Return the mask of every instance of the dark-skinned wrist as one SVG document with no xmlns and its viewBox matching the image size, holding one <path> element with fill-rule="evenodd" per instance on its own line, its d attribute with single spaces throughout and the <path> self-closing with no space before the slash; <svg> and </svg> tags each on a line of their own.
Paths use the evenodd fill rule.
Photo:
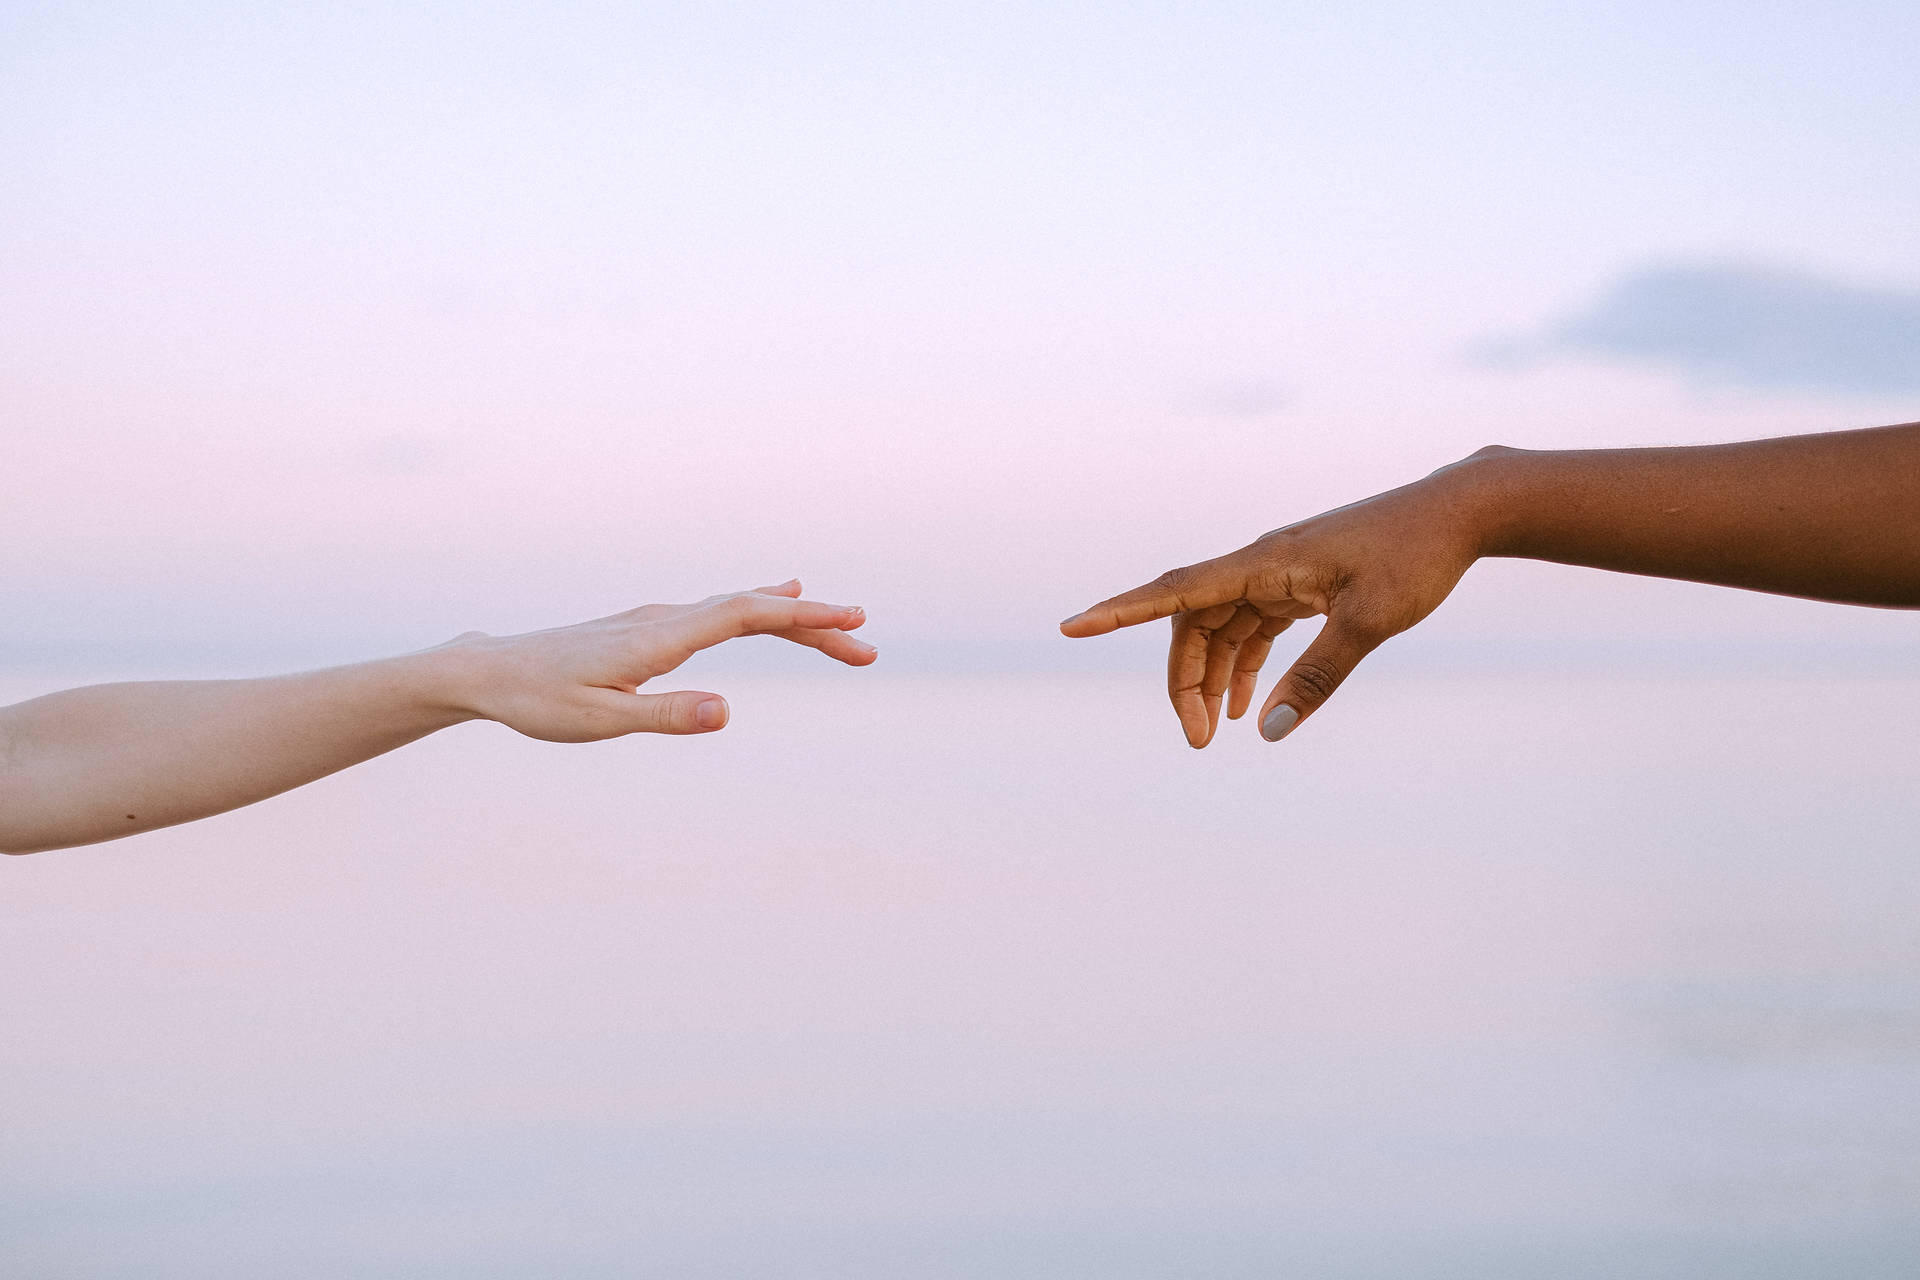
<svg viewBox="0 0 1920 1280">
<path fill-rule="evenodd" d="M 1524 474 L 1536 452 L 1491 444 L 1460 460 L 1434 472 L 1421 484 L 1429 485 L 1475 558 L 1524 556 L 1525 530 Z"/>
</svg>

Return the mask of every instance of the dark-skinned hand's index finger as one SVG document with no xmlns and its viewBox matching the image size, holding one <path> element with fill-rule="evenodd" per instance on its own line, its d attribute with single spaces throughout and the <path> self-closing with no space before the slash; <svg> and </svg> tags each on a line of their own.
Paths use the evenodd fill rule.
<svg viewBox="0 0 1920 1280">
<path fill-rule="evenodd" d="M 1170 571 L 1149 583 L 1117 595 L 1063 621 L 1060 626 L 1062 633 L 1074 639 L 1101 635 L 1123 628 L 1238 599 L 1245 584 L 1222 570 L 1220 559 Z"/>
</svg>

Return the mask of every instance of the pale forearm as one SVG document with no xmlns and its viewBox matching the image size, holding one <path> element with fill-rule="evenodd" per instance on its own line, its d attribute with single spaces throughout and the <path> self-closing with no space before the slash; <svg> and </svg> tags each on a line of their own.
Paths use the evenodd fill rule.
<svg viewBox="0 0 1920 1280">
<path fill-rule="evenodd" d="M 471 716 L 461 709 L 450 674 L 448 651 L 438 650 L 333 669 L 261 679 L 117 684 L 63 691 L 0 711 L 0 852 L 21 853 L 95 842 L 216 814 L 272 796 L 388 751 Z"/>
<path fill-rule="evenodd" d="M 690 605 L 650 605 L 584 623 L 506 637 L 474 632 L 422 653 L 309 673 L 250 680 L 105 685 L 72 690 L 0 710 L 0 853 L 26 853 L 105 840 L 227 811 L 315 780 L 464 720 L 492 719 L 534 739 L 590 743 L 634 733 L 699 734 L 724 728 L 729 714 L 724 697 L 694 690 L 642 694 L 640 686 L 675 669 L 695 653 L 744 635 L 772 635 L 856 667 L 872 663 L 878 651 L 849 633 L 866 622 L 863 609 L 802 599 L 798 579 L 775 586 L 718 596 Z"/>
<path fill-rule="evenodd" d="M 1529 558 L 1849 603 L 1920 608 L 1920 424 L 1700 447 L 1542 452 L 1493 448 L 1435 478 L 1468 487 L 1484 516 L 1484 554 Z"/>
</svg>

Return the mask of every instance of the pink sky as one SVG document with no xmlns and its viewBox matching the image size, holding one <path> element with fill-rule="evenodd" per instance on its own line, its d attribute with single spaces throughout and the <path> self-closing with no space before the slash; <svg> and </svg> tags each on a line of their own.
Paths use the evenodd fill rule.
<svg viewBox="0 0 1920 1280">
<path fill-rule="evenodd" d="M 1920 195 L 1899 155 L 1915 103 L 1897 39 L 1864 47 L 1812 18 L 1741 24 L 1651 7 L 1600 24 L 1578 13 L 1366 7 L 1305 23 L 1257 8 L 880 12 L 831 5 L 748 17 L 645 10 L 389 7 L 353 20 L 183 4 L 161 12 L 18 10 L 0 73 L 0 144 L 16 177 L 0 200 L 0 580 L 15 650 L 312 660 L 804 575 L 826 595 L 860 598 L 917 663 L 1042 662 L 1051 621 L 1103 594 L 1426 470 L 1490 441 L 1540 446 L 1724 439 L 1912 418 L 1899 399 L 1709 391 L 1662 372 L 1556 358 L 1519 373 L 1472 364 L 1486 340 L 1537 332 L 1647 261 L 1752 260 L 1889 285 L 1920 279 L 1910 235 Z M 1756 629 L 1874 640 L 1891 624 L 1716 599 L 1644 595 L 1570 575 L 1491 594 L 1460 635 L 1549 642 L 1606 612 L 1622 640 L 1750 637 Z M 1643 43 L 1671 51 L 1675 64 L 1625 56 Z"/>
</svg>

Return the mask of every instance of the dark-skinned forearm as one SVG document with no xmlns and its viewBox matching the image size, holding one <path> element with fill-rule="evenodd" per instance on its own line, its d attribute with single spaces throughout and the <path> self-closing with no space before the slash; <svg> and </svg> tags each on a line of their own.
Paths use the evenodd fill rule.
<svg viewBox="0 0 1920 1280">
<path fill-rule="evenodd" d="M 1487 449 L 1440 474 L 1463 486 L 1480 515 L 1484 555 L 1536 559 L 1825 600 L 1888 607 L 1920 607 L 1920 423 L 1874 429 L 1695 447 L 1558 451 Z"/>
</svg>

